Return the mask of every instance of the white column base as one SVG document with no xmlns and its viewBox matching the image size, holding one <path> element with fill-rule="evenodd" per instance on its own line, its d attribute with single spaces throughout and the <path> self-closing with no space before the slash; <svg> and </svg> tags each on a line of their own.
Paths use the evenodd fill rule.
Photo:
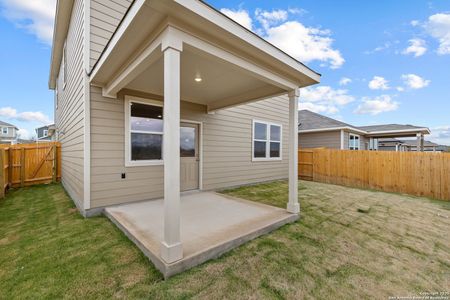
<svg viewBox="0 0 450 300">
<path fill-rule="evenodd" d="M 300 212 L 300 207 L 299 203 L 288 203 L 287 206 L 287 211 L 290 213 L 295 214 L 299 214 Z"/>
<path fill-rule="evenodd" d="M 172 263 L 181 260 L 183 257 L 183 251 L 182 244 L 181 242 L 173 245 L 168 245 L 164 242 L 161 243 L 160 251 L 160 255 L 163 260 L 167 263 Z"/>
</svg>

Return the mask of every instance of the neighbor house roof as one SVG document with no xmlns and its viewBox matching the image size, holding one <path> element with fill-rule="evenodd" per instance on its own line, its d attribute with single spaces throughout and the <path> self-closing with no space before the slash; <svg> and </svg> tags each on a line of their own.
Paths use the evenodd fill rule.
<svg viewBox="0 0 450 300">
<path fill-rule="evenodd" d="M 401 142 L 406 145 L 409 146 L 417 146 L 417 141 L 415 140 L 402 140 Z M 427 147 L 439 146 L 439 145 L 430 141 L 425 140 L 424 142 L 424 146 Z"/>
<path fill-rule="evenodd" d="M 415 130 L 419 130 L 425 128 L 424 126 L 415 126 L 407 124 L 408 125 L 396 124 L 387 124 L 383 125 L 379 125 L 363 126 L 359 126 L 358 128 L 368 132 L 369 132 L 392 131 Z"/>
<path fill-rule="evenodd" d="M 417 146 L 417 140 L 403 140 L 392 138 L 381 138 L 383 139 L 378 139 L 379 143 L 396 143 L 408 146 L 413 146 L 413 147 Z M 427 140 L 424 140 L 424 146 L 427 147 L 439 146 L 440 145 Z"/>
<path fill-rule="evenodd" d="M 300 110 L 298 114 L 299 118 L 299 132 L 317 132 L 337 130 L 348 130 L 375 137 L 388 136 L 398 136 L 402 135 L 404 137 L 409 136 L 413 136 L 417 133 L 430 134 L 430 130 L 426 127 L 415 126 L 407 124 L 408 125 L 396 124 L 389 124 L 365 126 L 354 126 L 308 110 Z"/>
<path fill-rule="evenodd" d="M 301 110 L 298 112 L 299 126 L 298 125 L 299 131 L 305 132 L 310 131 L 325 131 L 345 129 L 357 131 L 362 131 L 357 128 L 351 125 L 328 117 L 308 110 Z"/>
<path fill-rule="evenodd" d="M 17 129 L 18 129 L 16 126 L 9 123 L 8 123 L 1 121 L 0 122 L 0 126 L 9 127 L 13 127 Z"/>
</svg>

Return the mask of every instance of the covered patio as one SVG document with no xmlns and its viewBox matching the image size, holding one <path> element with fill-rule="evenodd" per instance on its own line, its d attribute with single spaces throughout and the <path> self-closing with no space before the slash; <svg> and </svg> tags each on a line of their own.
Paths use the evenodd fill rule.
<svg viewBox="0 0 450 300">
<path fill-rule="evenodd" d="M 212 192 L 189 192 L 181 194 L 180 203 L 180 241 L 183 246 L 183 255 L 182 259 L 169 263 L 162 259 L 159 254 L 161 242 L 164 238 L 164 199 L 136 203 L 106 208 L 105 212 L 109 219 L 119 227 L 141 250 L 147 256 L 166 278 L 209 260 L 215 258 L 228 251 L 254 238 L 278 228 L 285 224 L 298 220 L 298 215 L 286 212 L 286 210 L 250 201 L 235 198 Z"/>
<path fill-rule="evenodd" d="M 299 88 L 320 82 L 320 75 L 201 1 L 153 1 L 137 0 L 133 4 L 91 73 L 91 84 L 101 87 L 103 96 L 115 99 L 130 92 L 144 94 L 163 103 L 163 138 L 164 199 L 107 208 L 106 213 L 146 254 L 165 275 L 169 276 L 220 254 L 250 239 L 297 219 L 300 209 L 298 199 L 297 148 L 297 139 Z M 228 199 L 217 194 L 203 192 L 180 196 L 180 121 L 180 103 L 184 101 L 204 106 L 204 114 L 213 114 L 219 110 L 286 94 L 289 98 L 289 173 L 289 197 L 286 211 L 239 200 Z M 203 190 L 200 182 L 199 190 Z"/>
</svg>

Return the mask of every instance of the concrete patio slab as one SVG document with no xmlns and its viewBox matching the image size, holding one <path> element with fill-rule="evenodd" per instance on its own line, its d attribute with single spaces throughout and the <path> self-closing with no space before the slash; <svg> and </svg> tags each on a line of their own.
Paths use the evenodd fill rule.
<svg viewBox="0 0 450 300">
<path fill-rule="evenodd" d="M 167 278 L 211 259 L 216 258 L 228 251 L 248 241 L 278 228 L 285 224 L 298 220 L 298 215 L 289 213 L 286 210 L 258 203 L 231 197 L 212 192 L 195 192 L 181 195 L 181 239 L 183 246 L 183 259 L 170 264 L 165 263 L 160 257 L 160 245 L 163 238 L 163 226 L 164 204 L 162 199 L 105 208 L 105 215 L 122 230 L 144 253 L 163 274 Z"/>
</svg>

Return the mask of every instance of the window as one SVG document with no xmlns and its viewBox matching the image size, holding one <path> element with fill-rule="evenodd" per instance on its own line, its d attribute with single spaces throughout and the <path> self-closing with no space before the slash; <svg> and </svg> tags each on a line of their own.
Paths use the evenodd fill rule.
<svg viewBox="0 0 450 300">
<path fill-rule="evenodd" d="M 253 150 L 252 159 L 253 161 L 264 160 L 281 160 L 281 141 L 282 129 L 281 125 L 259 121 L 253 121 Z"/>
<path fill-rule="evenodd" d="M 2 127 L 2 134 L 7 135 L 8 133 L 8 127 Z"/>
<path fill-rule="evenodd" d="M 48 130 L 44 129 L 43 132 L 43 137 L 47 137 L 48 135 Z"/>
<path fill-rule="evenodd" d="M 367 149 L 375 151 L 378 150 L 378 139 L 374 138 L 370 138 L 369 143 L 369 148 Z"/>
<path fill-rule="evenodd" d="M 349 149 L 352 150 L 360 150 L 360 136 L 353 134 L 349 134 Z"/>
<path fill-rule="evenodd" d="M 131 101 L 126 101 L 126 166 L 132 166 L 147 165 L 162 164 L 163 130 L 163 110 L 162 103 L 155 102 L 147 103 Z"/>
</svg>

